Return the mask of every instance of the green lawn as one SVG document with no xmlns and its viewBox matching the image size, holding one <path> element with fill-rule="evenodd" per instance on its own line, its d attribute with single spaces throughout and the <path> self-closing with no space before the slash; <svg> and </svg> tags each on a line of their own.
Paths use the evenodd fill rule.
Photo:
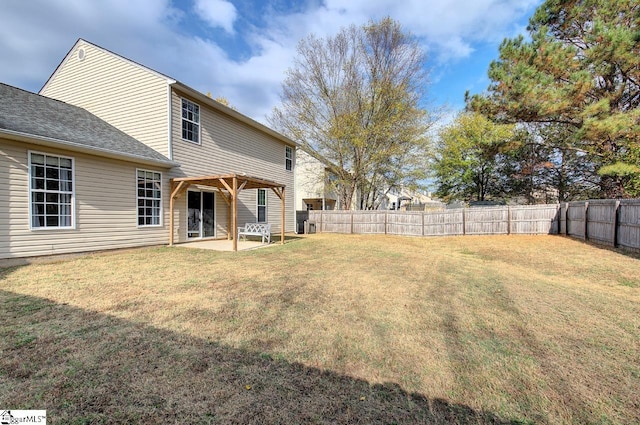
<svg viewBox="0 0 640 425">
<path fill-rule="evenodd" d="M 417 238 L 317 234 L 265 249 L 233 253 L 171 248 L 153 248 L 91 255 L 0 270 L 0 409 L 45 409 L 54 424 L 138 423 L 142 424 L 205 423 L 401 423 L 640 423 L 640 259 L 559 236 L 528 236 Z"/>
</svg>

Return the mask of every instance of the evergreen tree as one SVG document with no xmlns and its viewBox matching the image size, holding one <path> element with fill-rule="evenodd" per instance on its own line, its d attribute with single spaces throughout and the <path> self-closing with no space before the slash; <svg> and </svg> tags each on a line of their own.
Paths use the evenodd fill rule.
<svg viewBox="0 0 640 425">
<path fill-rule="evenodd" d="M 640 196 L 640 169 L 638 162 L 640 150 L 640 3 L 636 0 L 547 0 L 534 14 L 528 27 L 530 40 L 520 37 L 505 40 L 500 47 L 500 57 L 490 65 L 489 74 L 492 82 L 486 94 L 473 96 L 468 103 L 470 107 L 500 121 L 515 123 L 519 122 L 544 124 L 550 127 L 559 126 L 567 137 L 558 145 L 550 146 L 564 151 L 582 152 L 586 161 L 595 165 L 599 172 L 601 194 L 608 197 Z"/>
</svg>

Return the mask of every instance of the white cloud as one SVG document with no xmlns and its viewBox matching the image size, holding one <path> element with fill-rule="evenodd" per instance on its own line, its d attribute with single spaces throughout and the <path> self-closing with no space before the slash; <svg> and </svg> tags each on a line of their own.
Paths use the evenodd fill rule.
<svg viewBox="0 0 640 425">
<path fill-rule="evenodd" d="M 275 0 L 262 12 L 258 22 L 242 15 L 228 0 L 194 0 L 193 10 L 176 9 L 170 0 L 1 0 L 3 12 L 0 17 L 0 81 L 37 91 L 46 80 L 76 40 L 81 37 L 158 71 L 171 76 L 203 92 L 225 97 L 240 111 L 261 121 L 278 102 L 278 95 L 285 71 L 292 64 L 298 41 L 310 33 L 322 37 L 335 34 L 340 28 L 353 24 L 358 25 L 390 15 L 420 39 L 433 61 L 432 66 L 450 65 L 473 54 L 478 43 L 496 42 L 521 30 L 515 22 L 542 0 L 405 0 L 340 0 L 310 1 L 293 12 L 274 12 L 280 3 Z M 214 28 L 222 28 L 237 45 L 248 45 L 252 51 L 237 56 L 225 50 L 219 42 L 204 35 L 193 34 L 191 12 Z"/>
<path fill-rule="evenodd" d="M 540 2 L 540 0 L 442 0 L 438 1 L 412 0 L 399 1 L 395 0 L 352 0 L 347 3 L 342 0 L 327 0 L 325 9 L 337 14 L 340 9 L 341 16 L 347 15 L 351 18 L 367 17 L 378 19 L 389 16 L 399 21 L 405 28 L 424 41 L 426 48 L 436 54 L 435 56 L 443 61 L 467 57 L 473 50 L 473 44 L 481 42 L 496 42 L 512 34 L 514 21 Z M 362 20 L 350 22 L 362 23 L 367 22 Z"/>
<path fill-rule="evenodd" d="M 158 45 L 173 39 L 170 28 L 180 16 L 181 12 L 169 6 L 169 1 L 145 0 L 121 0 L 89 2 L 82 0 L 52 0 L 40 1 L 2 0 L 3 12 L 0 16 L 0 81 L 36 91 L 40 88 L 78 38 L 84 38 L 124 55 L 135 53 L 138 60 L 144 57 L 144 53 L 154 50 Z"/>
<path fill-rule="evenodd" d="M 214 28 L 220 27 L 229 33 L 233 33 L 233 25 L 237 15 L 237 11 L 234 5 L 228 1 L 224 0 L 195 0 L 194 9 L 197 14 L 205 21 Z"/>
</svg>

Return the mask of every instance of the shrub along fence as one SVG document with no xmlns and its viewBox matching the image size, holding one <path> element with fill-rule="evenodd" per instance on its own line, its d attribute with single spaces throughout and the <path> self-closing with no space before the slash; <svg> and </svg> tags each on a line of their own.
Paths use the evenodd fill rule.
<svg viewBox="0 0 640 425">
<path fill-rule="evenodd" d="M 357 234 L 384 234 L 414 236 L 496 235 L 505 234 L 562 234 L 611 246 L 640 249 L 640 199 L 633 200 L 595 200 L 556 204 L 520 206 L 483 207 L 445 210 L 433 212 L 387 211 L 309 211 L 309 221 L 314 223 L 317 232 Z"/>
</svg>

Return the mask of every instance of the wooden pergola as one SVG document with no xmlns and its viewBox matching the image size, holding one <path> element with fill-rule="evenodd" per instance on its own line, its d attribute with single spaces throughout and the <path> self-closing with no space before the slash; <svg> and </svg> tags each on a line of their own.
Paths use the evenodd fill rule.
<svg viewBox="0 0 640 425">
<path fill-rule="evenodd" d="M 237 204 L 238 194 L 245 189 L 270 189 L 281 199 L 281 244 L 284 244 L 285 220 L 285 185 L 280 184 L 269 180 L 238 174 L 227 174 L 221 175 L 195 177 L 187 177 L 175 178 L 170 180 L 171 187 L 170 204 L 169 245 L 172 246 L 174 238 L 174 206 L 175 200 L 185 193 L 191 185 L 212 187 L 217 189 L 219 193 L 229 208 L 228 221 L 228 239 L 231 239 L 233 234 L 233 250 L 237 252 Z"/>
</svg>

